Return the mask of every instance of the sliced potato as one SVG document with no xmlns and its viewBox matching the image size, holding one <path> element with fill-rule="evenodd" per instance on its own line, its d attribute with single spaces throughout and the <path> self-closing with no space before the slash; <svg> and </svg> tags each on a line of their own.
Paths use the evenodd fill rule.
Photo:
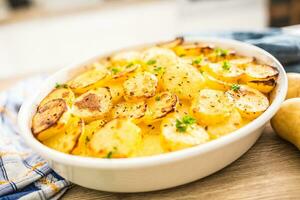
<svg viewBox="0 0 300 200">
<path fill-rule="evenodd" d="M 114 103 L 118 103 L 123 98 L 124 94 L 123 82 L 118 80 L 111 80 L 104 84 L 104 88 L 105 87 L 109 88 L 112 98 L 112 102 Z"/>
<path fill-rule="evenodd" d="M 230 90 L 230 88 L 232 84 L 228 82 L 227 82 L 217 79 L 206 72 L 203 72 L 202 74 L 205 80 L 205 84 L 207 88 L 211 88 L 211 89 L 227 91 L 229 88 Z"/>
<path fill-rule="evenodd" d="M 125 52 L 120 52 L 116 54 L 111 57 L 111 61 L 116 62 L 120 61 L 133 62 L 141 59 L 141 53 L 138 51 L 123 51 Z"/>
<path fill-rule="evenodd" d="M 167 114 L 175 111 L 176 106 L 178 102 L 178 97 L 174 94 L 172 94 L 168 92 L 162 92 L 153 97 L 149 100 L 147 102 L 148 107 L 147 110 L 146 115 L 143 120 L 147 123 L 149 123 L 162 118 L 167 115 Z"/>
<path fill-rule="evenodd" d="M 193 95 L 197 93 L 198 91 L 204 87 L 204 83 L 205 83 L 203 76 L 201 74 L 197 69 L 190 65 L 185 62 L 181 62 L 176 65 L 167 68 L 166 72 L 163 74 L 162 79 L 162 85 L 163 89 L 170 92 L 175 94 L 180 98 L 187 99 L 191 99 Z"/>
<path fill-rule="evenodd" d="M 125 95 L 125 99 L 130 100 L 139 100 L 151 97 L 155 95 L 156 89 L 158 84 L 158 80 L 155 75 L 152 74 L 148 72 L 142 72 L 144 73 L 139 73 L 132 77 L 126 80 L 123 84 Z"/>
<path fill-rule="evenodd" d="M 204 130 L 204 128 L 200 126 L 195 123 L 188 126 L 184 132 L 179 130 L 178 127 L 178 120 L 182 120 L 182 119 L 175 115 L 170 117 L 164 118 L 161 124 L 161 129 L 164 147 L 169 151 L 173 151 L 178 150 L 197 145 L 202 144 L 209 141 L 209 137 L 208 133 Z"/>
<path fill-rule="evenodd" d="M 109 158 L 123 158 L 130 157 L 138 148 L 141 143 L 142 138 L 141 133 L 141 129 L 128 119 L 114 119 L 106 124 L 103 128 L 96 132 L 91 139 L 90 144 L 90 148 L 94 155 L 98 157 Z"/>
<path fill-rule="evenodd" d="M 75 96 L 71 89 L 65 88 L 58 88 L 56 89 L 55 89 L 45 97 L 42 101 L 39 106 L 41 106 L 45 104 L 51 100 L 56 99 L 64 99 L 68 106 L 72 106 L 73 103 L 75 99 Z"/>
<path fill-rule="evenodd" d="M 142 142 L 137 151 L 134 155 L 138 157 L 151 156 L 165 153 L 165 151 L 161 141 L 161 137 L 160 135 L 150 134 L 145 134 L 141 136 L 143 137 Z"/>
<path fill-rule="evenodd" d="M 110 70 L 112 79 L 116 79 L 127 78 L 129 74 L 134 72 L 139 68 L 141 67 L 141 64 L 137 62 L 128 62 L 120 61 L 122 62 L 118 62 L 118 63 L 108 67 L 108 70 Z"/>
<path fill-rule="evenodd" d="M 220 123 L 212 125 L 207 126 L 207 131 L 211 136 L 211 138 L 216 139 L 222 136 L 229 134 L 234 131 L 242 127 L 245 123 L 242 118 L 238 111 L 235 108 L 231 113 L 229 118 L 226 120 Z"/>
<path fill-rule="evenodd" d="M 288 90 L 286 98 L 287 99 L 298 97 L 300 97 L 300 73 L 287 73 L 288 81 Z"/>
<path fill-rule="evenodd" d="M 287 100 L 283 102 L 279 110 L 276 114 L 271 120 L 271 124 L 276 133 L 282 138 L 292 143 L 293 144 L 300 150 L 300 125 L 299 127 L 300 121 L 299 113 L 300 109 L 300 98 L 293 98 Z"/>
<path fill-rule="evenodd" d="M 222 61 L 224 62 L 214 63 L 210 63 L 204 67 L 205 68 L 203 69 L 216 78 L 225 81 L 232 82 L 236 82 L 240 79 L 241 79 L 244 72 L 243 70 L 236 65 L 232 64 L 231 64 L 227 61 Z"/>
<path fill-rule="evenodd" d="M 215 124 L 219 123 L 223 121 L 229 117 L 233 109 L 233 104 L 223 91 L 210 89 L 204 89 L 199 92 L 199 94 L 193 99 L 191 107 L 191 111 L 193 114 L 201 123 L 206 124 Z"/>
<path fill-rule="evenodd" d="M 39 140 L 43 140 L 49 137 L 50 137 L 58 132 L 62 131 L 65 127 L 69 120 L 70 115 L 68 111 L 68 107 L 66 103 L 63 99 L 54 99 L 49 101 L 43 105 L 38 107 L 36 114 L 33 116 L 32 123 L 32 130 L 33 134 L 37 136 Z"/>
<path fill-rule="evenodd" d="M 154 47 L 146 50 L 142 53 L 142 60 L 146 63 L 151 63 L 155 62 L 155 65 L 159 67 L 166 67 L 174 65 L 177 63 L 177 57 L 175 53 L 171 50 L 164 48 Z"/>
<path fill-rule="evenodd" d="M 123 118 L 134 119 L 138 119 L 144 116 L 147 109 L 147 105 L 144 101 L 140 101 L 138 102 L 122 102 L 114 106 L 112 112 L 112 117 L 115 118 Z"/>
<path fill-rule="evenodd" d="M 76 98 L 76 100 L 73 106 L 73 111 L 72 109 L 74 115 L 79 117 L 88 122 L 93 120 L 100 119 L 105 117 L 112 107 L 112 99 L 111 94 L 108 88 L 96 88 L 98 89 L 91 90 L 87 92 Z"/>
<path fill-rule="evenodd" d="M 180 45 L 184 43 L 184 38 L 182 37 L 179 37 L 175 38 L 175 40 L 170 41 L 158 44 L 157 46 L 164 48 L 173 48 Z"/>
<path fill-rule="evenodd" d="M 267 93 L 271 92 L 274 88 L 276 85 L 276 80 L 274 79 L 270 79 L 268 80 L 256 80 L 250 81 L 246 83 L 247 85 L 260 91 L 260 92 Z"/>
<path fill-rule="evenodd" d="M 75 147 L 72 151 L 72 154 L 84 156 L 88 156 L 89 154 L 89 149 L 88 147 L 89 143 L 95 132 L 100 130 L 106 123 L 106 121 L 104 120 L 97 120 L 85 125 L 84 130 L 81 134 Z"/>
<path fill-rule="evenodd" d="M 75 78 L 68 82 L 69 87 L 76 93 L 81 94 L 87 91 L 98 87 L 102 85 L 105 80 L 106 76 L 107 78 L 108 72 L 105 70 L 103 70 L 91 69 L 75 77 Z"/>
<path fill-rule="evenodd" d="M 238 58 L 234 58 L 229 61 L 231 64 L 235 65 L 242 66 L 242 67 L 254 61 L 255 59 L 252 57 L 236 57 Z"/>
<path fill-rule="evenodd" d="M 244 81 L 246 82 L 251 81 L 275 79 L 278 77 L 279 73 L 277 69 L 271 66 L 267 65 L 263 65 L 252 63 L 250 64 L 248 64 L 245 69 L 245 74 Z"/>
<path fill-rule="evenodd" d="M 82 120 L 80 118 L 76 117 L 71 117 L 70 125 L 66 130 L 55 135 L 43 141 L 43 144 L 53 149 L 66 153 L 70 153 L 75 146 L 79 137 L 84 131 L 84 124 Z"/>
<path fill-rule="evenodd" d="M 227 92 L 228 96 L 233 99 L 235 106 L 243 117 L 249 119 L 253 119 L 257 117 L 263 113 L 269 106 L 269 101 L 267 97 L 263 94 L 257 90 L 248 86 L 244 85 L 239 85 L 239 86 L 232 89 Z"/>
</svg>

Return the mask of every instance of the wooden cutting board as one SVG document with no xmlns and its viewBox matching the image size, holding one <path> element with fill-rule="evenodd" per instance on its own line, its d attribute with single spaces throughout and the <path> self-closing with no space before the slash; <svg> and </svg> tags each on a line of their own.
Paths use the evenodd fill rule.
<svg viewBox="0 0 300 200">
<path fill-rule="evenodd" d="M 74 200 L 93 199 L 104 199 L 113 200 L 117 199 L 134 200 L 145 199 L 150 200 L 154 199 L 169 200 L 179 199 L 184 200 L 212 199 L 223 200 L 228 199 L 233 200 L 246 199 L 279 199 L 300 199 L 300 151 L 290 144 L 282 140 L 273 132 L 272 128 L 268 125 L 263 134 L 254 146 L 245 154 L 241 158 L 222 170 L 212 175 L 197 181 L 185 185 L 170 189 L 160 191 L 144 193 L 125 194 L 102 192 L 81 187 L 76 185 L 65 193 L 62 199 L 66 200 L 70 199 Z M 0 81 L 0 90 L 3 90 L 21 78 L 18 78 Z"/>
</svg>

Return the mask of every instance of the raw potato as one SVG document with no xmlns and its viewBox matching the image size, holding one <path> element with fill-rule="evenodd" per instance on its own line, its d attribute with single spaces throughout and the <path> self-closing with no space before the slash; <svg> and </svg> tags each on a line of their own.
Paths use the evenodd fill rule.
<svg viewBox="0 0 300 200">
<path fill-rule="evenodd" d="M 185 132 L 179 132 L 176 127 L 176 119 L 180 119 L 180 117 L 175 115 L 166 118 L 162 121 L 161 128 L 163 140 L 163 144 L 167 150 L 168 150 L 172 151 L 186 148 L 205 143 L 209 140 L 209 136 L 203 127 L 199 126 L 200 125 L 194 124 L 190 125 Z"/>
<path fill-rule="evenodd" d="M 79 117 L 88 122 L 93 120 L 100 119 L 105 117 L 112 107 L 112 99 L 111 94 L 108 88 L 96 88 L 98 89 L 91 90 L 87 92 L 76 98 L 76 100 L 73 107 L 73 112 L 72 112 L 74 115 Z"/>
<path fill-rule="evenodd" d="M 227 92 L 228 96 L 233 99 L 235 106 L 243 117 L 247 119 L 254 119 L 263 113 L 269 106 L 269 101 L 267 97 L 263 94 L 257 90 L 248 86 L 244 85 L 238 85 L 236 89 L 232 89 Z"/>
<path fill-rule="evenodd" d="M 70 120 L 70 125 L 64 132 L 60 132 L 52 137 L 48 138 L 48 139 L 43 141 L 43 144 L 47 145 L 47 146 L 64 153 L 70 153 L 74 147 L 76 143 L 78 138 L 79 138 L 80 134 L 82 134 L 84 130 L 84 124 L 82 120 L 80 118 L 76 117 L 72 117 Z"/>
<path fill-rule="evenodd" d="M 71 89 L 76 93 L 82 94 L 83 93 L 89 90 L 99 87 L 103 83 L 105 78 L 108 74 L 107 71 L 102 69 L 103 70 L 91 69 L 93 70 L 89 70 L 79 75 L 70 81 L 69 82 L 68 84 Z"/>
<path fill-rule="evenodd" d="M 196 118 L 198 118 L 198 120 L 204 124 L 216 124 L 221 122 L 227 119 L 230 115 L 233 109 L 233 107 L 232 103 L 229 98 L 225 95 L 225 92 L 218 90 L 208 89 L 204 89 L 199 92 L 199 93 L 194 99 L 191 106 L 191 111 Z"/>
<path fill-rule="evenodd" d="M 99 157 L 108 158 L 125 158 L 131 156 L 132 153 L 136 152 L 136 151 L 141 143 L 142 138 L 141 134 L 141 130 L 139 127 L 129 120 L 123 119 L 114 119 L 106 124 L 105 126 L 94 134 L 90 142 L 90 146 L 91 150 L 95 156 Z"/>
<path fill-rule="evenodd" d="M 300 104 L 300 98 L 294 98 L 284 101 L 279 110 L 276 114 L 271 120 L 271 124 L 276 133 L 281 137 L 286 140 L 292 143 L 293 144 L 300 150 Z"/>
<path fill-rule="evenodd" d="M 300 97 L 300 73 L 287 73 L 288 81 L 288 90 L 286 98 L 287 99 L 298 97 Z"/>
</svg>

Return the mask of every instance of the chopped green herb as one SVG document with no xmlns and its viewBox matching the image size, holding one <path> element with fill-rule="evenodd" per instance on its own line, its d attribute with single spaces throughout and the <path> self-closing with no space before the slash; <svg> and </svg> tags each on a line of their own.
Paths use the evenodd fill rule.
<svg viewBox="0 0 300 200">
<path fill-rule="evenodd" d="M 228 56 L 228 50 L 220 48 L 216 48 L 215 50 L 215 54 L 218 56 L 225 57 L 227 54 Z"/>
<path fill-rule="evenodd" d="M 192 117 L 187 115 L 183 117 L 182 120 L 176 119 L 176 127 L 177 131 L 182 132 L 186 132 L 187 128 L 191 125 L 195 123 L 196 123 L 196 119 L 195 119 Z"/>
<path fill-rule="evenodd" d="M 187 55 L 185 54 L 180 54 L 179 57 L 183 57 Z"/>
<path fill-rule="evenodd" d="M 120 73 L 120 69 L 118 68 L 114 68 L 116 67 L 112 68 L 111 70 L 113 73 L 114 74 L 118 73 L 119 71 Z"/>
<path fill-rule="evenodd" d="M 68 85 L 66 84 L 62 84 L 56 83 L 55 88 L 58 88 L 56 89 L 61 88 L 68 88 Z"/>
<path fill-rule="evenodd" d="M 228 61 L 224 61 L 222 65 L 222 68 L 225 70 L 230 70 L 230 66 L 231 67 Z"/>
<path fill-rule="evenodd" d="M 110 150 L 106 156 L 106 158 L 109 158 L 109 160 L 112 156 L 113 152 L 111 151 Z"/>
<path fill-rule="evenodd" d="M 126 67 L 127 68 L 129 68 L 133 66 L 135 64 L 133 62 L 129 63 Z"/>
<path fill-rule="evenodd" d="M 157 101 L 161 101 L 159 100 L 161 99 L 160 96 L 159 96 L 155 97 L 156 102 Z"/>
<path fill-rule="evenodd" d="M 91 140 L 89 139 L 91 138 L 87 137 L 86 136 L 85 143 L 87 143 Z"/>
<path fill-rule="evenodd" d="M 163 70 L 163 68 L 161 67 L 158 67 L 154 68 L 154 70 L 155 72 L 159 72 Z"/>
<path fill-rule="evenodd" d="M 147 65 L 151 65 L 156 64 L 156 60 L 152 59 L 148 61 L 147 64 Z"/>
<path fill-rule="evenodd" d="M 198 57 L 192 61 L 192 64 L 195 65 L 199 65 L 202 61 L 202 57 Z"/>
<path fill-rule="evenodd" d="M 233 84 L 231 87 L 232 90 L 236 92 L 240 90 L 240 85 L 236 84 Z"/>
</svg>

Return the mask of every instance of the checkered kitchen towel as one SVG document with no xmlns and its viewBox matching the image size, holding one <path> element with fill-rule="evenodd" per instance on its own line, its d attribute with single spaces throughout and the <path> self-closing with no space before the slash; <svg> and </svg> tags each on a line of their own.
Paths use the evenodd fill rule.
<svg viewBox="0 0 300 200">
<path fill-rule="evenodd" d="M 35 77 L 20 83 L 10 90 L 0 94 L 0 200 L 5 199 L 9 200 L 14 199 L 57 199 L 70 187 L 70 182 L 64 180 L 49 168 L 48 164 L 40 157 L 29 149 L 19 136 L 16 124 L 17 113 L 24 98 L 34 92 L 36 86 L 40 85 L 44 77 Z M 190 37 L 200 35 L 226 37 L 248 42 L 263 48 L 268 51 L 280 60 L 286 66 L 292 64 L 295 66 L 285 68 L 291 71 L 296 71 L 300 72 L 300 38 L 286 35 L 279 30 L 272 30 L 265 32 L 233 32 L 211 33 L 207 34 L 201 33 L 185 34 Z"/>
<path fill-rule="evenodd" d="M 43 159 L 29 149 L 18 134 L 18 130 L 16 125 L 17 113 L 24 99 L 34 91 L 36 86 L 40 85 L 44 77 L 35 77 L 20 83 L 11 89 L 0 94 L 0 200 L 25 199 L 34 199 L 38 200 L 47 199 L 58 199 L 67 190 L 71 183 L 65 180 L 54 172 Z"/>
</svg>

